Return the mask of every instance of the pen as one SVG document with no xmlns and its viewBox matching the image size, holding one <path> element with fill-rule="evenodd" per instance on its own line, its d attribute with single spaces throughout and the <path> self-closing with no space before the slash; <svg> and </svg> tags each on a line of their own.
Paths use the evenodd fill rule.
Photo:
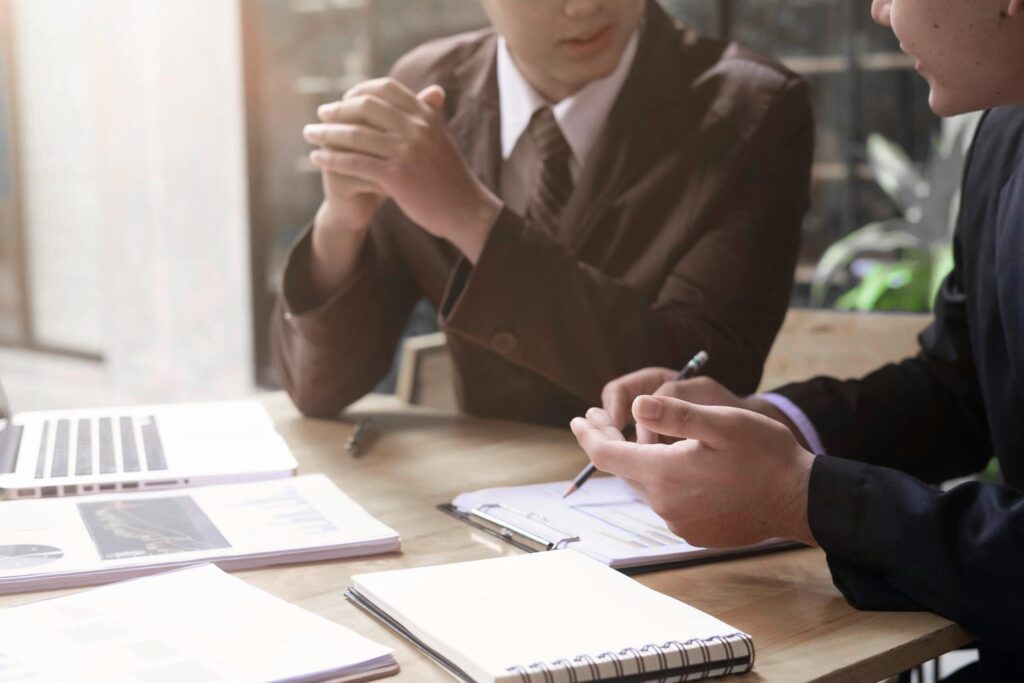
<svg viewBox="0 0 1024 683">
<path fill-rule="evenodd" d="M 346 441 L 345 446 L 345 450 L 351 457 L 359 457 L 361 453 L 362 442 L 370 420 L 364 418 L 359 420 L 353 432 Z"/>
<path fill-rule="evenodd" d="M 709 360 L 709 354 L 705 351 L 701 350 L 682 368 L 676 377 L 676 381 L 692 378 L 700 372 Z M 563 500 L 578 490 L 589 477 L 596 471 L 596 467 L 592 463 L 588 463 L 575 478 L 567 488 L 563 495 Z M 623 435 L 628 438 L 631 432 L 635 431 L 635 425 L 630 424 L 623 431 Z"/>
</svg>

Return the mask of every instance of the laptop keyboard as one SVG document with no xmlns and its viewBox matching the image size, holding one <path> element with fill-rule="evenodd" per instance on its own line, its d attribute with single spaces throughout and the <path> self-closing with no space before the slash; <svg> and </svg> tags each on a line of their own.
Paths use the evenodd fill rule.
<svg viewBox="0 0 1024 683">
<path fill-rule="evenodd" d="M 39 452 L 36 463 L 35 478 L 39 479 L 44 477 L 46 461 L 48 438 L 50 430 L 50 423 L 48 422 L 44 424 L 42 436 L 40 442 Z"/>
<path fill-rule="evenodd" d="M 92 421 L 88 419 L 80 419 L 78 422 L 76 456 L 76 474 L 81 474 L 85 475 L 92 474 L 92 437 L 91 433 Z"/>
<path fill-rule="evenodd" d="M 55 443 L 51 458 L 50 476 L 55 477 L 60 477 L 67 476 L 68 472 L 68 460 L 70 425 L 70 420 L 64 419 L 56 421 L 55 438 Z"/>
<path fill-rule="evenodd" d="M 109 474 L 116 473 L 116 459 L 114 450 L 115 446 L 113 438 L 112 426 L 112 422 L 110 418 L 101 418 L 99 422 L 99 433 L 98 437 L 99 453 L 99 467 L 100 474 Z"/>
<path fill-rule="evenodd" d="M 123 417 L 119 419 L 121 436 L 123 472 L 136 472 L 140 471 L 140 466 L 135 443 L 134 432 L 131 418 Z"/>
<path fill-rule="evenodd" d="M 110 474 L 141 472 L 143 462 L 147 471 L 167 470 L 167 464 L 156 420 L 151 416 L 131 416 L 52 420 L 44 423 L 35 473 L 37 479 L 45 478 L 47 471 L 52 479 L 73 475 Z M 119 437 L 115 440 L 115 423 Z M 97 457 L 94 464 L 94 443 Z M 121 458 L 116 457 L 120 446 Z"/>
</svg>

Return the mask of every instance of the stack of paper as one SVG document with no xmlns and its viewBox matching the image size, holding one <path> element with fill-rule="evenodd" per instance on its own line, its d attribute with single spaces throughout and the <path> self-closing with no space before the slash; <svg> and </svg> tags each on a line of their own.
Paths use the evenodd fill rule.
<svg viewBox="0 0 1024 683">
<path fill-rule="evenodd" d="M 398 669 L 390 650 L 345 628 L 256 589 L 210 565 L 176 571 L 0 611 L 0 683 L 38 681 L 159 682 L 184 681 L 346 681 L 365 680 L 393 673 Z"/>
<path fill-rule="evenodd" d="M 371 516 L 322 475 L 309 475 L 290 479 L 149 492 L 11 501 L 0 504 L 0 594 L 108 582 L 155 572 L 162 569 L 210 561 L 226 569 L 241 569 L 274 564 L 323 560 L 399 550 L 398 534 Z"/>
</svg>

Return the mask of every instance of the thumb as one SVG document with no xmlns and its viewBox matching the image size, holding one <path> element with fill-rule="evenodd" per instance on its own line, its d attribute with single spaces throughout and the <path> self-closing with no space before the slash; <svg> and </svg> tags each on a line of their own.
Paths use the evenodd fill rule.
<svg viewBox="0 0 1024 683">
<path fill-rule="evenodd" d="M 444 89 L 438 85 L 431 85 L 419 92 L 416 98 L 437 112 L 442 108 L 445 101 L 446 94 Z"/>
<path fill-rule="evenodd" d="M 736 436 L 743 431 L 743 411 L 734 408 L 700 405 L 665 396 L 640 396 L 633 403 L 632 412 L 639 426 L 658 434 L 679 438 L 696 439 L 713 448 L 721 447 L 735 440 Z"/>
</svg>

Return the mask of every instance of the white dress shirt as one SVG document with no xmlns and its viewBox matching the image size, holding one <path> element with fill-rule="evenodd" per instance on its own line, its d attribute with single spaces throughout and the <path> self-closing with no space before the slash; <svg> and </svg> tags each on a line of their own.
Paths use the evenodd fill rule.
<svg viewBox="0 0 1024 683">
<path fill-rule="evenodd" d="M 823 443 L 817 430 L 804 411 L 786 397 L 772 392 L 758 394 L 757 397 L 767 401 L 783 412 L 801 433 L 808 445 L 810 451 L 817 455 L 826 454 Z"/>
<path fill-rule="evenodd" d="M 499 191 L 502 199 L 510 209 L 521 214 L 526 211 L 538 161 L 536 151 L 529 135 L 525 134 L 534 113 L 542 107 L 551 105 L 553 113 L 572 152 L 570 170 L 574 183 L 578 180 L 581 168 L 596 141 L 629 72 L 637 52 L 638 34 L 634 34 L 627 46 L 616 69 L 608 76 L 590 83 L 571 96 L 553 105 L 543 98 L 526 80 L 513 60 L 503 36 L 498 38 L 497 77 L 499 94 L 502 156 Z"/>
</svg>

